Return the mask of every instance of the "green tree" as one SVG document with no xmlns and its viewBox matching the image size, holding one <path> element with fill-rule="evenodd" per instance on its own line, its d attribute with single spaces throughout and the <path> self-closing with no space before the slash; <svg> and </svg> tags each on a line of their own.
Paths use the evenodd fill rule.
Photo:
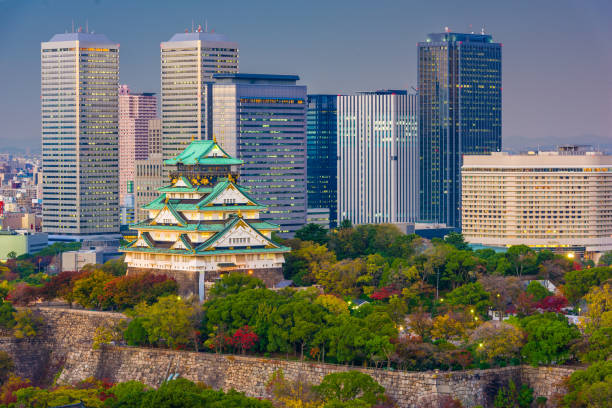
<svg viewBox="0 0 612 408">
<path fill-rule="evenodd" d="M 600 257 L 598 262 L 598 266 L 608 266 L 612 265 L 612 251 L 607 251 Z"/>
<path fill-rule="evenodd" d="M 311 223 L 306 225 L 300 229 L 295 232 L 295 237 L 303 241 L 311 241 L 318 244 L 323 245 L 327 243 L 329 239 L 328 234 L 328 230 L 320 225 Z"/>
<path fill-rule="evenodd" d="M 571 341 L 579 337 L 580 333 L 576 327 L 569 324 L 565 316 L 552 313 L 544 313 L 525 317 L 518 322 L 527 334 L 527 342 L 520 352 L 526 361 L 535 366 L 542 364 L 562 364 L 570 358 L 570 345 Z"/>
<path fill-rule="evenodd" d="M 4 300 L 0 297 L 0 328 L 9 329 L 13 327 L 15 323 L 14 316 L 15 310 L 12 305 L 12 303 Z"/>
<path fill-rule="evenodd" d="M 37 335 L 39 330 L 43 323 L 43 319 L 39 315 L 34 313 L 29 309 L 21 309 L 14 313 L 15 324 L 13 328 L 13 332 L 15 337 L 19 339 L 27 337 L 33 337 Z"/>
<path fill-rule="evenodd" d="M 516 275 L 520 277 L 525 274 L 533 274 L 537 272 L 537 256 L 534 250 L 525 245 L 516 245 L 509 248 L 506 255 L 512 266 L 512 268 Z"/>
<path fill-rule="evenodd" d="M 295 284 L 309 284 L 313 283 L 314 276 L 313 272 L 322 268 L 327 268 L 336 263 L 336 255 L 324 245 L 320 245 L 316 243 L 308 241 L 304 242 L 298 241 L 292 251 L 286 255 L 283 271 L 285 278 L 294 280 Z"/>
<path fill-rule="evenodd" d="M 140 346 L 147 345 L 149 337 L 147 332 L 143 324 L 143 317 L 138 317 L 131 320 L 124 332 L 124 338 L 128 345 L 133 346 Z"/>
<path fill-rule="evenodd" d="M 348 371 L 346 372 L 334 373 L 326 375 L 318 386 L 314 387 L 315 391 L 320 394 L 326 402 L 326 407 L 332 404 L 342 403 L 356 400 L 368 404 L 366 406 L 372 406 L 383 401 L 385 389 L 369 375 L 356 371 Z"/>
<path fill-rule="evenodd" d="M 574 371 L 567 382 L 568 392 L 563 398 L 561 406 L 569 408 L 609 408 L 612 400 L 612 361 L 604 361 L 596 362 L 584 370 L 580 370 Z"/>
<path fill-rule="evenodd" d="M 571 271 L 564 276 L 565 282 L 562 288 L 563 293 L 571 304 L 574 304 L 580 300 L 584 295 L 588 293 L 591 287 L 600 285 L 604 282 L 612 278 L 612 268 L 608 267 L 597 267 L 587 269 Z"/>
<path fill-rule="evenodd" d="M 138 304 L 131 313 L 136 318 L 140 318 L 143 327 L 146 331 L 148 335 L 148 341 L 152 344 L 165 345 L 171 348 L 187 344 L 192 340 L 195 329 L 192 320 L 195 313 L 195 309 L 177 296 L 166 296 L 158 299 L 158 302 L 150 306 L 145 303 Z"/>
<path fill-rule="evenodd" d="M 222 278 L 213 285 L 209 292 L 210 298 L 220 297 L 224 297 L 229 295 L 238 293 L 244 290 L 259 288 L 265 288 L 265 284 L 258 278 L 240 273 L 230 273 Z"/>
<path fill-rule="evenodd" d="M 14 364 L 12 359 L 10 355 L 4 351 L 0 351 L 0 386 L 2 386 L 7 379 L 8 381 L 9 375 L 14 371 Z"/>
<path fill-rule="evenodd" d="M 107 283 L 113 279 L 113 275 L 112 275 L 100 270 L 94 270 L 82 278 L 75 281 L 73 291 L 74 300 L 82 306 L 86 308 L 100 308 L 101 304 L 101 300 L 104 294 L 104 288 Z"/>
<path fill-rule="evenodd" d="M 507 387 L 503 387 L 499 389 L 494 401 L 494 408 L 529 408 L 534 400 L 533 391 L 534 390 L 523 384 L 519 389 L 516 385 L 513 380 L 510 380 Z"/>
<path fill-rule="evenodd" d="M 444 242 L 453 246 L 457 249 L 460 250 L 467 250 L 471 251 L 471 249 L 469 245 L 465 240 L 462 234 L 457 232 L 450 232 L 449 234 L 444 237 Z"/>
<path fill-rule="evenodd" d="M 471 283 L 460 286 L 447 294 L 443 302 L 452 306 L 465 306 L 474 308 L 476 312 L 482 316 L 486 315 L 489 307 L 491 306 L 490 298 L 490 294 L 486 292 L 480 282 L 474 282 L 476 283 Z"/>
<path fill-rule="evenodd" d="M 108 390 L 111 397 L 104 401 L 104 408 L 142 408 L 142 401 L 148 392 L 155 392 L 150 390 L 143 384 L 137 381 L 127 381 L 127 382 L 116 384 Z"/>
<path fill-rule="evenodd" d="M 444 281 L 450 282 L 450 286 L 454 289 L 463 284 L 467 283 L 475 277 L 475 273 L 474 270 L 477 264 L 477 262 L 471 251 L 458 250 L 450 252 L 446 261 Z"/>
<path fill-rule="evenodd" d="M 535 301 L 539 301 L 548 296 L 552 295 L 553 294 L 549 291 L 537 281 L 531 281 L 528 285 L 526 289 L 527 293 L 532 295 Z"/>
</svg>

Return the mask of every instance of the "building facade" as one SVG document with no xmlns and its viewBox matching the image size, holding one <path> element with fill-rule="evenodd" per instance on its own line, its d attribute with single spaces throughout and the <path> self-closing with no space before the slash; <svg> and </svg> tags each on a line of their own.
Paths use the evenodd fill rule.
<svg viewBox="0 0 612 408">
<path fill-rule="evenodd" d="M 307 174 L 308 208 L 328 208 L 332 228 L 336 226 L 337 216 L 337 95 L 330 95 L 318 94 L 308 96 L 307 129 Z"/>
<path fill-rule="evenodd" d="M 338 150 L 338 224 L 347 218 L 354 224 L 402 223 L 415 222 L 419 216 L 418 193 L 418 175 L 419 171 L 417 125 L 417 102 L 416 95 L 410 95 L 405 91 L 376 91 L 347 96 L 338 96 L 338 119 L 337 124 Z"/>
<path fill-rule="evenodd" d="M 49 234 L 79 236 L 90 234 L 115 233 L 119 231 L 119 195 L 118 104 L 119 45 L 111 42 L 105 35 L 81 33 L 55 34 L 50 41 L 41 43 L 41 100 L 43 175 L 43 230 Z"/>
<path fill-rule="evenodd" d="M 270 287 L 283 280 L 282 269 L 284 254 L 290 249 L 271 241 L 271 232 L 278 230 L 278 226 L 260 219 L 260 212 L 266 208 L 257 203 L 245 188 L 238 184 L 238 168 L 243 161 L 231 157 L 214 141 L 194 141 L 177 157 L 166 161 L 165 164 L 174 167 L 170 172 L 170 184 L 159 190 L 160 196 L 143 208 L 148 211 L 148 218 L 132 227 L 138 231 L 138 238 L 120 249 L 126 254 L 125 261 L 128 266 L 128 274 L 143 272 L 163 273 L 176 279 L 182 295 L 197 294 L 202 301 L 205 297 L 205 287 L 211 285 L 225 273 L 243 273 L 260 278 Z"/>
<path fill-rule="evenodd" d="M 161 142 L 161 119 L 150 119 L 148 126 L 148 157 L 144 160 L 135 160 L 135 167 L 134 195 L 135 205 L 135 213 L 134 217 L 136 222 L 143 221 L 147 216 L 147 212 L 141 208 L 158 196 L 158 189 L 164 186 L 165 181 Z"/>
<path fill-rule="evenodd" d="M 262 218 L 280 225 L 280 236 L 289 237 L 306 223 L 307 194 L 306 169 L 307 164 L 306 141 L 306 122 L 307 100 L 306 87 L 297 85 L 298 76 L 287 75 L 228 74 L 216 75 L 213 90 L 213 103 L 214 107 L 213 122 L 214 135 L 219 143 L 228 153 L 244 161 L 241 171 L 242 184 L 249 189 L 255 198 L 268 208 Z"/>
<path fill-rule="evenodd" d="M 164 159 L 170 159 L 181 153 L 192 140 L 212 140 L 210 132 L 212 119 L 211 110 L 211 83 L 215 73 L 238 73 L 238 44 L 230 41 L 222 34 L 203 32 L 199 29 L 193 32 L 175 34 L 169 41 L 161 43 L 161 111 L 163 140 L 162 147 Z"/>
<path fill-rule="evenodd" d="M 460 227 L 461 203 L 461 162 L 463 154 L 485 154 L 501 150 L 502 113 L 501 108 L 502 75 L 501 44 L 493 42 L 492 36 L 483 34 L 466 34 L 447 32 L 428 35 L 426 41 L 418 43 L 418 72 L 420 165 L 420 202 L 421 220 L 428 222 L 444 223 L 452 227 Z"/>
<path fill-rule="evenodd" d="M 149 150 L 149 120 L 154 119 L 157 113 L 157 101 L 154 93 L 132 93 L 127 85 L 121 85 L 119 89 L 119 189 L 120 206 L 133 209 L 133 202 L 135 171 L 135 161 L 147 159 Z M 125 202 L 128 195 L 132 197 Z"/>
<path fill-rule="evenodd" d="M 612 250 L 612 157 L 594 152 L 581 152 L 573 148 L 566 148 L 553 152 L 534 152 L 530 154 L 520 154 L 494 153 L 490 155 L 465 155 L 462 169 L 462 231 L 467 243 L 498 247 L 521 245 L 564 252 L 594 253 Z"/>
</svg>

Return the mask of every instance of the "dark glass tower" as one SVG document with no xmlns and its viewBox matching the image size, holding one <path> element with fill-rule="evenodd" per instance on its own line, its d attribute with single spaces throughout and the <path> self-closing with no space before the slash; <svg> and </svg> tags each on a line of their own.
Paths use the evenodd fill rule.
<svg viewBox="0 0 612 408">
<path fill-rule="evenodd" d="M 502 86 L 501 43 L 494 43 L 491 35 L 479 34 L 466 34 L 447 32 L 429 35 L 425 42 L 418 43 L 419 138 L 420 142 L 420 213 L 422 221 L 445 223 L 449 226 L 460 228 L 462 154 L 484 154 L 501 150 L 501 96 Z"/>
<path fill-rule="evenodd" d="M 332 229 L 336 225 L 337 213 L 337 95 L 308 95 L 307 130 L 307 176 L 308 208 L 328 208 L 330 212 L 330 221 Z"/>
</svg>

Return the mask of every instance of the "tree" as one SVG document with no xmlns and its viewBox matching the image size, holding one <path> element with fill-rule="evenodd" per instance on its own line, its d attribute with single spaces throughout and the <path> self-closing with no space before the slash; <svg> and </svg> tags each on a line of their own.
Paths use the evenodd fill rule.
<svg viewBox="0 0 612 408">
<path fill-rule="evenodd" d="M 453 250 L 454 250 L 452 246 L 444 244 L 437 244 L 432 247 L 427 249 L 425 252 L 426 260 L 423 266 L 423 274 L 422 276 L 423 280 L 433 277 L 433 281 L 436 289 L 436 300 L 439 296 L 439 292 L 440 276 L 446 263 L 448 257 Z"/>
<path fill-rule="evenodd" d="M 241 328 L 237 330 L 232 337 L 232 344 L 236 347 L 238 347 L 242 354 L 244 354 L 253 347 L 258 340 L 258 336 L 254 333 L 248 325 L 246 325 Z"/>
<path fill-rule="evenodd" d="M 37 335 L 39 330 L 43 323 L 43 319 L 39 315 L 34 313 L 29 309 L 21 309 L 14 313 L 15 324 L 13 328 L 13 332 L 15 337 L 19 339 L 27 337 L 33 337 Z"/>
<path fill-rule="evenodd" d="M 15 322 L 14 317 L 15 310 L 13 307 L 11 302 L 5 301 L 0 297 L 0 328 L 6 329 L 10 329 L 14 326 Z"/>
<path fill-rule="evenodd" d="M 275 406 L 281 407 L 302 408 L 319 408 L 323 405 L 321 399 L 313 389 L 311 384 L 299 380 L 295 381 L 290 381 L 285 379 L 282 368 L 274 372 L 266 384 L 266 389 L 268 393 L 274 396 Z"/>
<path fill-rule="evenodd" d="M 19 390 L 25 388 L 31 387 L 31 383 L 29 379 L 23 379 L 19 377 L 10 374 L 8 378 L 0 388 L 0 405 L 9 406 L 9 404 L 17 403 L 17 396 L 14 394 Z"/>
<path fill-rule="evenodd" d="M 485 290 L 490 293 L 490 301 L 495 310 L 499 311 L 503 315 L 508 309 L 510 307 L 517 302 L 518 298 L 524 291 L 521 281 L 516 276 L 507 276 L 489 275 L 487 276 L 482 276 L 479 280 Z"/>
<path fill-rule="evenodd" d="M 115 309 L 122 310 L 133 307 L 142 302 L 150 304 L 154 303 L 159 297 L 178 294 L 178 285 L 175 279 L 171 278 L 164 274 L 155 274 L 147 272 L 126 276 L 116 277 L 105 283 L 103 290 L 98 299 L 101 308 L 106 309 Z"/>
<path fill-rule="evenodd" d="M 456 320 L 448 314 L 438 316 L 433 319 L 433 326 L 431 331 L 431 335 L 435 338 L 447 341 L 454 338 L 462 338 L 465 334 L 466 330 L 462 322 Z"/>
<path fill-rule="evenodd" d="M 425 311 L 421 308 L 408 316 L 408 325 L 412 332 L 416 334 L 422 339 L 424 340 L 430 337 L 433 326 L 433 321 L 431 317 L 431 314 Z"/>
<path fill-rule="evenodd" d="M 331 268 L 331 266 L 337 262 L 335 254 L 324 245 L 320 245 L 312 242 L 299 242 L 298 246 L 292 251 L 286 255 L 283 272 L 286 279 L 293 279 L 296 284 L 309 284 L 314 282 L 314 275 L 313 271 L 325 268 Z"/>
<path fill-rule="evenodd" d="M 313 387 L 318 394 L 326 401 L 326 406 L 330 403 L 354 401 L 361 400 L 369 406 L 382 402 L 384 398 L 385 389 L 378 383 L 368 375 L 357 371 L 349 371 L 345 372 L 334 373 L 326 375 L 318 386 Z"/>
<path fill-rule="evenodd" d="M 156 303 L 150 306 L 145 303 L 138 304 L 131 313 L 134 318 L 140 318 L 143 327 L 146 331 L 148 335 L 148 341 L 152 344 L 165 345 L 171 348 L 176 348 L 188 344 L 193 338 L 193 333 L 195 329 L 192 322 L 192 317 L 195 312 L 194 308 L 176 296 L 165 296 L 158 299 Z"/>
<path fill-rule="evenodd" d="M 537 256 L 532 249 L 525 245 L 516 245 L 509 248 L 506 255 L 511 264 L 516 276 L 520 277 L 524 274 L 532 274 L 536 272 L 537 260 Z"/>
<path fill-rule="evenodd" d="M 612 265 L 612 251 L 607 251 L 600 257 L 598 262 L 598 266 L 608 266 Z"/>
<path fill-rule="evenodd" d="M 537 281 L 531 281 L 528 285 L 526 289 L 527 294 L 531 294 L 536 301 L 539 301 L 553 294 L 549 291 Z"/>
<path fill-rule="evenodd" d="M 329 239 L 328 235 L 328 230 L 322 226 L 317 224 L 310 223 L 306 225 L 300 229 L 295 232 L 295 237 L 303 241 L 311 241 L 318 244 L 323 245 L 327 243 Z"/>
<path fill-rule="evenodd" d="M 581 270 L 569 271 L 564 277 L 565 283 L 562 288 L 563 293 L 571 304 L 574 304 L 580 300 L 584 295 L 588 293 L 591 287 L 600 285 L 604 282 L 612 278 L 612 268 L 608 267 L 598 267 Z"/>
<path fill-rule="evenodd" d="M 128 345 L 133 346 L 143 346 L 148 344 L 148 334 L 143 324 L 143 318 L 138 317 L 131 320 L 124 332 L 124 338 Z"/>
<path fill-rule="evenodd" d="M 73 291 L 74 300 L 82 306 L 86 308 L 100 308 L 104 294 L 104 289 L 107 283 L 113 279 L 114 276 L 100 270 L 94 270 L 94 271 L 75 281 Z"/>
<path fill-rule="evenodd" d="M 612 327 L 612 286 L 610 283 L 606 283 L 600 287 L 593 287 L 585 297 L 588 305 L 587 319 L 587 331 L 592 332 L 603 327 Z"/>
<path fill-rule="evenodd" d="M 544 298 L 535 304 L 535 307 L 542 310 L 546 312 L 551 312 L 560 313 L 562 309 L 568 305 L 568 301 L 564 296 L 560 295 L 558 296 L 552 295 Z"/>
<path fill-rule="evenodd" d="M 6 299 L 11 301 L 14 304 L 20 306 L 26 306 L 35 301 L 39 297 L 39 293 L 38 288 L 33 287 L 29 285 L 24 282 L 21 282 L 16 285 L 14 289 L 9 292 Z"/>
<path fill-rule="evenodd" d="M 322 264 L 315 267 L 312 272 L 316 282 L 323 287 L 326 293 L 335 294 L 342 297 L 356 297 L 360 294 L 360 290 L 356 282 L 360 276 L 366 273 L 366 265 L 362 258 L 352 259 L 348 259 L 332 264 Z"/>
<path fill-rule="evenodd" d="M 314 303 L 323 306 L 325 309 L 334 314 L 341 314 L 349 312 L 348 305 L 344 300 L 334 295 L 328 294 L 322 294 L 315 299 Z"/>
<path fill-rule="evenodd" d="M 444 237 L 444 242 L 453 246 L 457 249 L 462 251 L 466 250 L 471 251 L 469 244 L 465 240 L 462 234 L 457 232 L 451 232 Z"/>
<path fill-rule="evenodd" d="M 475 343 L 477 353 L 481 354 L 484 358 L 490 362 L 496 359 L 509 359 L 518 355 L 521 348 L 524 342 L 524 335 L 520 329 L 510 324 L 498 321 L 487 321 L 472 331 L 469 337 L 470 342 Z"/>
<path fill-rule="evenodd" d="M 210 290 L 209 293 L 210 298 L 225 297 L 229 295 L 236 294 L 244 290 L 259 288 L 265 288 L 265 284 L 258 278 L 240 273 L 231 273 L 226 275 L 216 282 Z"/>
<path fill-rule="evenodd" d="M 527 334 L 527 342 L 520 352 L 527 362 L 535 366 L 542 364 L 562 364 L 570 358 L 570 345 L 571 341 L 579 337 L 580 333 L 576 327 L 568 324 L 567 320 L 564 316 L 553 313 L 545 313 L 529 316 L 519 320 L 519 323 Z"/>
<path fill-rule="evenodd" d="M 563 398 L 561 406 L 569 408 L 577 408 L 582 407 L 587 408 L 607 408 L 612 400 L 612 361 L 607 360 L 594 363 L 585 370 L 580 370 L 574 371 L 567 382 L 568 392 Z"/>
<path fill-rule="evenodd" d="M 464 306 L 474 308 L 477 313 L 483 316 L 485 316 L 491 304 L 490 300 L 490 294 L 486 292 L 480 282 L 466 284 L 455 289 L 446 295 L 443 302 L 452 306 Z"/>
<path fill-rule="evenodd" d="M 461 285 L 469 282 L 475 275 L 474 271 L 477 264 L 477 261 L 472 252 L 463 250 L 459 250 L 453 251 L 449 254 L 445 267 L 445 280 L 450 281 L 452 289 L 454 289 Z"/>
<path fill-rule="evenodd" d="M 494 401 L 494 408 L 529 408 L 534 400 L 533 391 L 534 390 L 523 384 L 518 390 L 513 380 L 510 380 L 507 387 L 503 387 L 499 389 Z"/>
</svg>

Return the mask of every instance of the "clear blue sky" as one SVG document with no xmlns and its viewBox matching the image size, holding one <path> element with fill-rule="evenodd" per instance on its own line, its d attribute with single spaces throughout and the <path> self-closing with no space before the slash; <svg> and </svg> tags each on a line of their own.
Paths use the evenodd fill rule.
<svg viewBox="0 0 612 408">
<path fill-rule="evenodd" d="M 385 88 L 408 88 L 416 85 L 416 44 L 430 32 L 442 31 L 446 25 L 454 31 L 479 31 L 482 26 L 503 44 L 503 143 L 505 148 L 575 142 L 612 145 L 612 0 L 492 0 L 485 1 L 427 0 L 300 0 L 215 1 L 186 0 L 0 0 L 0 147 L 40 147 L 40 42 L 49 40 L 53 34 L 70 30 L 72 20 L 84 27 L 87 19 L 90 28 L 121 44 L 120 59 L 121 82 L 137 90 L 159 92 L 159 43 L 191 26 L 192 19 L 197 23 L 208 19 L 208 26 L 240 43 L 240 68 L 243 73 L 298 73 L 311 93 L 340 93 Z"/>
</svg>

